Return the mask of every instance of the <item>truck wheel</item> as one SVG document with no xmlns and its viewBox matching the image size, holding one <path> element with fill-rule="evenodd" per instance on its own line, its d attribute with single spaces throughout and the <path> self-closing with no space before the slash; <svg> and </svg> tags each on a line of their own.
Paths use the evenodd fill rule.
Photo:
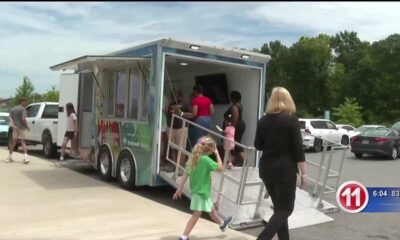
<svg viewBox="0 0 400 240">
<path fill-rule="evenodd" d="M 120 155 L 118 159 L 117 168 L 117 178 L 120 185 L 123 189 L 130 190 L 134 188 L 135 187 L 135 183 L 136 171 L 134 162 L 133 158 L 129 152 L 127 151 L 123 151 Z"/>
<path fill-rule="evenodd" d="M 321 152 L 323 149 L 323 144 L 322 140 L 321 140 L 317 138 L 315 138 L 314 143 L 314 147 L 313 147 L 315 152 Z"/>
<path fill-rule="evenodd" d="M 12 134 L 13 130 L 10 126 L 8 133 L 8 142 L 7 146 L 9 150 L 10 149 L 10 145 L 12 141 Z M 14 152 L 18 151 L 19 145 L 18 140 L 15 146 L 13 151 L 16 151 Z"/>
<path fill-rule="evenodd" d="M 341 140 L 341 144 L 347 146 L 349 143 L 349 138 L 346 136 L 342 136 Z"/>
<path fill-rule="evenodd" d="M 47 132 L 45 133 L 44 134 L 42 143 L 43 145 L 43 151 L 46 158 L 52 158 L 54 157 L 57 150 L 57 148 L 56 144 L 53 143 L 51 134 Z"/>
<path fill-rule="evenodd" d="M 111 179 L 112 162 L 112 158 L 111 154 L 109 150 L 106 146 L 102 146 L 99 151 L 97 159 L 97 168 L 98 172 L 102 179 L 106 181 L 110 181 Z"/>
</svg>

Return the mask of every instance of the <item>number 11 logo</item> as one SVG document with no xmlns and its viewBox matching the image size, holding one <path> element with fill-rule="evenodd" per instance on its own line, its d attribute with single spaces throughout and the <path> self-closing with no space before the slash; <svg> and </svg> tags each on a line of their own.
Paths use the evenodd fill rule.
<svg viewBox="0 0 400 240">
<path fill-rule="evenodd" d="M 341 185 L 337 191 L 336 195 L 336 199 L 339 206 L 343 211 L 350 213 L 356 213 L 360 212 L 367 206 L 369 199 L 369 195 L 366 187 L 362 184 L 358 182 L 354 181 L 347 181 Z"/>
</svg>

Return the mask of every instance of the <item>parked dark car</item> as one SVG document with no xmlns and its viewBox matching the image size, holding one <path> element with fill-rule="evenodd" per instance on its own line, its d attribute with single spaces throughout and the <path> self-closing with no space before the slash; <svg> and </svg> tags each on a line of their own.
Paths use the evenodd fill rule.
<svg viewBox="0 0 400 240">
<path fill-rule="evenodd" d="M 368 129 L 362 132 L 358 135 L 351 138 L 351 150 L 355 155 L 356 157 L 361 158 L 365 154 L 382 155 L 390 157 L 392 159 L 396 159 L 398 155 L 400 144 L 400 140 L 399 131 L 395 129 L 381 128 L 374 129 Z"/>
</svg>

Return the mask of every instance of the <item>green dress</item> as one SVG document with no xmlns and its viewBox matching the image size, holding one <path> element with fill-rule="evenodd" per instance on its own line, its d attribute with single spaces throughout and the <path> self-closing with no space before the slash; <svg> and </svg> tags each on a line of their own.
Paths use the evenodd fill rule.
<svg viewBox="0 0 400 240">
<path fill-rule="evenodd" d="M 187 167 L 186 169 L 186 173 L 189 177 L 190 187 L 192 193 L 190 209 L 194 211 L 198 211 L 211 212 L 213 204 L 211 197 L 211 172 L 218 170 L 218 164 L 208 156 L 204 155 L 200 157 L 200 158 L 196 167 L 191 170 Z"/>
</svg>

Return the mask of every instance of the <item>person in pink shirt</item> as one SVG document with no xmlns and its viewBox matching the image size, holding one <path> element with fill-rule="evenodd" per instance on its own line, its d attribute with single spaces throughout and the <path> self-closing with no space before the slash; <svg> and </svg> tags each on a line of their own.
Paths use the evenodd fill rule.
<svg viewBox="0 0 400 240">
<path fill-rule="evenodd" d="M 197 124 L 203 127 L 208 129 L 212 129 L 212 122 L 210 116 L 214 113 L 214 109 L 212 101 L 207 97 L 203 95 L 203 87 L 200 85 L 194 85 L 193 90 L 194 97 L 191 101 L 192 111 L 188 113 L 182 113 L 183 117 L 190 119 Z M 189 126 L 189 134 L 190 146 L 194 146 L 200 138 L 208 134 L 208 132 L 202 129 L 193 126 Z"/>
<path fill-rule="evenodd" d="M 230 114 L 229 116 L 226 120 L 226 125 L 224 130 L 225 136 L 225 137 L 229 139 L 224 139 L 223 143 L 225 151 L 228 150 L 228 163 L 226 168 L 228 169 L 232 169 L 233 167 L 232 160 L 232 156 L 231 152 L 234 150 L 235 146 L 235 128 L 232 123 L 232 117 Z"/>
</svg>

